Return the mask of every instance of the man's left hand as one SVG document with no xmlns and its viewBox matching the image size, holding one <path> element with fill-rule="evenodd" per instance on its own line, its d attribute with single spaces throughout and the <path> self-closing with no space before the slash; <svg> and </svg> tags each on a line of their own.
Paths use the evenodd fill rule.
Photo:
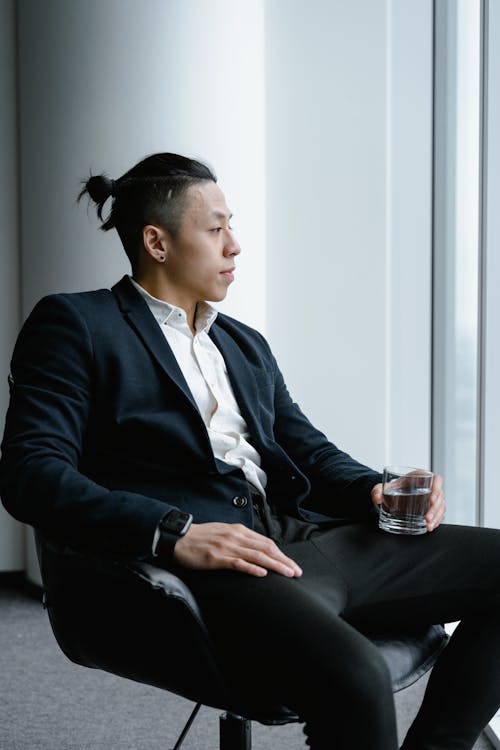
<svg viewBox="0 0 500 750">
<path fill-rule="evenodd" d="M 432 482 L 429 508 L 425 516 L 427 529 L 428 531 L 432 531 L 440 525 L 444 518 L 446 509 L 446 503 L 442 487 L 443 485 L 443 478 L 439 475 L 434 475 Z M 374 486 L 371 492 L 371 497 L 374 504 L 380 505 L 383 500 L 382 484 L 381 483 Z"/>
</svg>

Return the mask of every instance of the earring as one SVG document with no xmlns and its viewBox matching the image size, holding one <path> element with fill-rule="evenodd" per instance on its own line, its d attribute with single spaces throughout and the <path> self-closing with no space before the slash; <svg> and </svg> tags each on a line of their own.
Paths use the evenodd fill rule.
<svg viewBox="0 0 500 750">
<path fill-rule="evenodd" d="M 161 255 L 160 255 L 158 259 L 159 259 L 159 262 L 164 263 L 165 261 L 165 255 L 163 254 Z"/>
</svg>

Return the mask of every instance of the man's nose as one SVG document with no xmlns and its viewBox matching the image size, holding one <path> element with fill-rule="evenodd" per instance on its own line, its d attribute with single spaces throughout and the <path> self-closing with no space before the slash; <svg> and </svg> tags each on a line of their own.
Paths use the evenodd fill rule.
<svg viewBox="0 0 500 750">
<path fill-rule="evenodd" d="M 229 234 L 225 245 L 225 254 L 232 256 L 237 255 L 241 252 L 241 248 L 235 237 L 231 234 Z"/>
</svg>

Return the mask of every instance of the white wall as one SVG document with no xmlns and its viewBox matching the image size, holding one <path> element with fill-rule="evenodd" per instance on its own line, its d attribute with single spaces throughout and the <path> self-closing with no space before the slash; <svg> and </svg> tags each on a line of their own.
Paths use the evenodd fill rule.
<svg viewBox="0 0 500 750">
<path fill-rule="evenodd" d="M 339 445 L 378 469 L 388 462 L 428 466 L 430 458 L 430 354 L 432 25 L 431 0 L 350 0 L 320 0 L 306 6 L 301 0 L 275 0 L 267 5 L 267 218 L 268 333 L 293 394 L 312 420 Z"/>
<path fill-rule="evenodd" d="M 0 108 L 0 431 L 3 432 L 3 423 L 8 401 L 7 377 L 10 359 L 19 323 L 19 291 L 18 226 L 16 124 L 15 51 L 15 31 L 14 4 L 9 0 L 0 0 L 0 100 L 3 104 Z M 22 528 L 5 511 L 0 504 L 0 571 L 23 568 Z"/>
<path fill-rule="evenodd" d="M 97 232 L 95 219 L 87 216 L 84 205 L 74 205 L 80 182 L 91 170 L 119 176 L 145 155 L 158 151 L 176 151 L 209 160 L 221 176 L 221 187 L 227 191 L 243 247 L 249 251 L 241 256 L 238 288 L 224 309 L 263 328 L 265 316 L 265 304 L 262 280 L 264 272 L 263 41 L 262 1 L 239 0 L 236 14 L 232 0 L 149 0 L 146 4 L 131 0 L 87 0 L 83 3 L 64 0 L 19 0 L 23 237 L 23 314 L 27 313 L 42 294 L 60 290 L 72 291 L 111 285 L 128 267 L 116 235 Z M 250 301 L 257 295 L 256 309 Z"/>
</svg>

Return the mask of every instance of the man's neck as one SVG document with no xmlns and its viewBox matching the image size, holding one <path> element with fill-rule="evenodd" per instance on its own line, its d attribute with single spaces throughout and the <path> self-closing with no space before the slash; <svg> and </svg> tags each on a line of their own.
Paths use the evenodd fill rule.
<svg viewBox="0 0 500 750">
<path fill-rule="evenodd" d="M 148 276 L 144 274 L 134 274 L 133 279 L 146 291 L 155 298 L 176 306 L 184 310 L 186 314 L 188 324 L 194 336 L 196 332 L 195 326 L 197 303 L 196 301 L 188 300 L 168 283 L 164 278 L 160 279 L 155 276 Z"/>
</svg>

